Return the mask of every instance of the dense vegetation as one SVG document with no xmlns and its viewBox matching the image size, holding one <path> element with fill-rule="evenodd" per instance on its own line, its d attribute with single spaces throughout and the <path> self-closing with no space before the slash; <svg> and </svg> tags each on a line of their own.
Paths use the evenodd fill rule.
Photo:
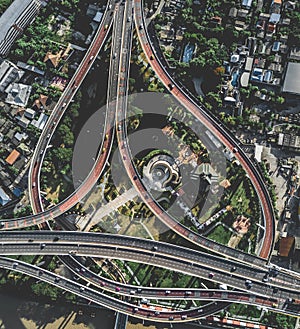
<svg viewBox="0 0 300 329">
<path fill-rule="evenodd" d="M 0 0 L 0 14 L 1 16 L 4 12 L 9 6 L 13 1 L 14 0 Z"/>
</svg>

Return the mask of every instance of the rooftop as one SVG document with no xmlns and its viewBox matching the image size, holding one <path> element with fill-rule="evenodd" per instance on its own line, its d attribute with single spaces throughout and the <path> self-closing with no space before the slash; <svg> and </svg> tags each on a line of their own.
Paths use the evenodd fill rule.
<svg viewBox="0 0 300 329">
<path fill-rule="evenodd" d="M 0 67 L 0 91 L 3 92 L 8 85 L 13 82 L 19 81 L 22 76 L 23 76 L 25 72 L 19 69 L 17 66 L 10 62 L 6 60 L 5 60 L 1 62 Z"/>
<path fill-rule="evenodd" d="M 2 206 L 6 205 L 10 200 L 11 202 L 11 200 L 8 195 L 4 192 L 4 191 L 0 186 L 0 203 Z"/>
<path fill-rule="evenodd" d="M 20 19 L 20 18 L 26 11 L 27 7 L 33 3 L 35 4 L 38 9 L 39 5 L 39 1 L 37 0 L 14 0 L 12 3 L 2 15 L 1 14 L 0 21 L 0 49 L 5 43 L 11 29 L 17 29 L 18 27 L 17 23 Z"/>
<path fill-rule="evenodd" d="M 20 155 L 20 154 L 17 150 L 13 150 L 10 154 L 6 159 L 7 160 L 5 160 L 8 164 L 13 165 L 17 159 Z"/>
<path fill-rule="evenodd" d="M 43 61 L 46 62 L 50 61 L 54 67 L 57 67 L 61 58 L 62 52 L 62 50 L 60 51 L 56 54 L 52 54 L 51 52 L 47 52 Z"/>
<path fill-rule="evenodd" d="M 12 83 L 7 87 L 5 91 L 7 94 L 6 102 L 10 104 L 25 107 L 27 104 L 31 91 L 32 86 L 22 84 L 14 83 Z"/>
<path fill-rule="evenodd" d="M 286 73 L 282 90 L 284 92 L 295 94 L 300 94 L 300 63 L 289 62 L 288 64 Z"/>
<path fill-rule="evenodd" d="M 31 124 L 37 128 L 41 130 L 43 129 L 47 121 L 49 116 L 43 113 L 41 113 L 39 118 L 37 119 L 39 120 L 32 120 Z"/>
</svg>

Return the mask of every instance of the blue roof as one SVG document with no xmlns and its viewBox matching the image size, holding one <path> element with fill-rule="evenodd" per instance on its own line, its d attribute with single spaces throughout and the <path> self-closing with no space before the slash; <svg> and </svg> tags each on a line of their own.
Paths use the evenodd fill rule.
<svg viewBox="0 0 300 329">
<path fill-rule="evenodd" d="M 275 41 L 272 48 L 272 51 L 276 51 L 275 52 L 279 51 L 281 43 L 282 42 L 276 41 Z"/>
<path fill-rule="evenodd" d="M 6 194 L 2 188 L 0 186 L 0 204 L 3 206 L 7 204 L 7 203 L 11 201 L 10 197 Z"/>
<path fill-rule="evenodd" d="M 272 13 L 269 20 L 270 23 L 274 23 L 275 24 L 279 22 L 280 20 L 281 15 L 280 14 Z"/>
<path fill-rule="evenodd" d="M 188 63 L 192 58 L 195 47 L 193 44 L 189 44 L 189 42 L 185 47 L 182 61 L 185 63 Z"/>
<path fill-rule="evenodd" d="M 251 7 L 252 3 L 253 0 L 243 0 L 242 2 L 242 6 L 249 8 Z"/>
<path fill-rule="evenodd" d="M 20 188 L 16 188 L 13 190 L 13 194 L 17 197 L 21 197 L 19 196 L 23 193 L 22 192 Z"/>
</svg>

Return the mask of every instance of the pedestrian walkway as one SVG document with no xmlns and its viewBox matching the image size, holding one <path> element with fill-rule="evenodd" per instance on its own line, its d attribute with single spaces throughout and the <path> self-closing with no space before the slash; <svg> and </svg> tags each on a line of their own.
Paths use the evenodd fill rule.
<svg viewBox="0 0 300 329">
<path fill-rule="evenodd" d="M 123 205 L 137 196 L 138 194 L 135 188 L 131 188 L 119 196 L 115 199 L 111 201 L 97 210 L 96 211 L 91 217 L 87 218 L 86 217 L 79 220 L 76 224 L 77 227 L 82 231 L 88 231 L 92 228 L 91 227 L 99 223 L 103 218 L 119 208 L 119 207 Z"/>
</svg>

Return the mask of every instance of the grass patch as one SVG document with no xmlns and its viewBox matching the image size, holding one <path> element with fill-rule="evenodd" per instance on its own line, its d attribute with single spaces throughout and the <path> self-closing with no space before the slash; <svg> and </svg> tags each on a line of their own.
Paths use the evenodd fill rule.
<svg viewBox="0 0 300 329">
<path fill-rule="evenodd" d="M 222 244 L 227 245 L 231 236 L 231 232 L 225 229 L 222 225 L 218 225 L 207 237 L 217 242 Z"/>
</svg>

